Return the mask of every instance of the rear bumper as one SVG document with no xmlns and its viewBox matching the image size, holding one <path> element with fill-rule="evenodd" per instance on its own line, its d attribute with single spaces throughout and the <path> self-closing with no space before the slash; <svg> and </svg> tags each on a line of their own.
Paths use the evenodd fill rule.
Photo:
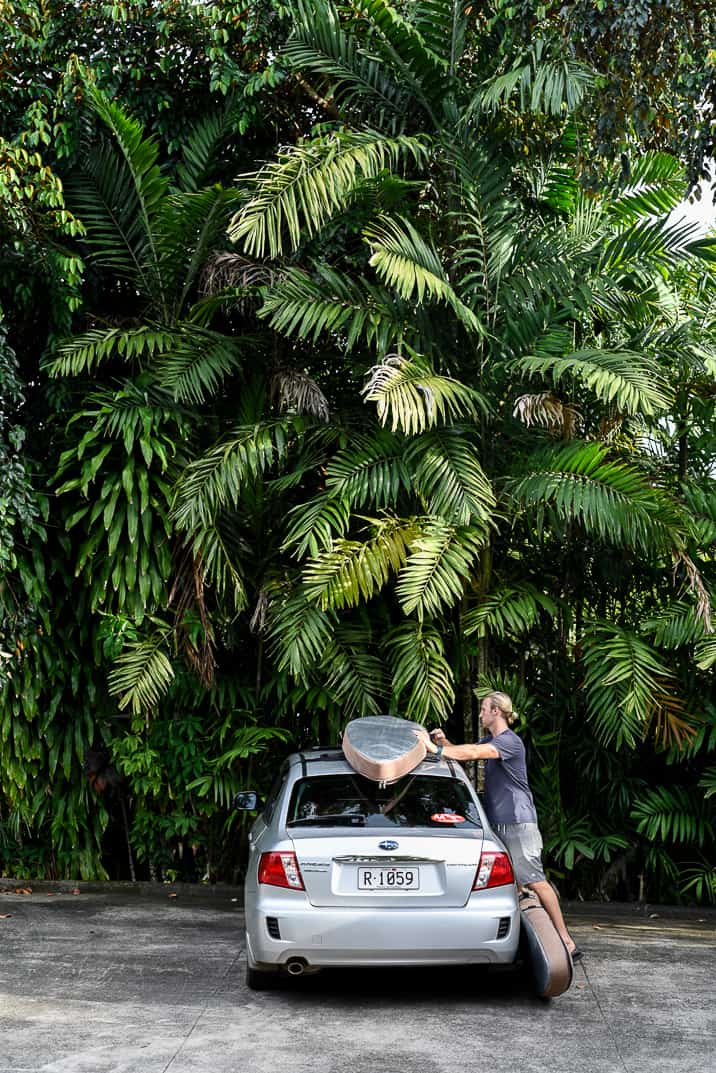
<svg viewBox="0 0 716 1073">
<path fill-rule="evenodd" d="M 514 887 L 473 893 L 465 906 L 448 909 L 389 909 L 314 907 L 303 893 L 269 888 L 262 890 L 255 903 L 247 907 L 247 958 L 252 967 L 280 967 L 293 958 L 304 958 L 310 967 L 391 965 L 511 964 L 516 959 L 519 936 L 519 916 Z M 267 918 L 271 918 L 272 931 L 280 933 L 280 940 L 269 935 Z"/>
</svg>

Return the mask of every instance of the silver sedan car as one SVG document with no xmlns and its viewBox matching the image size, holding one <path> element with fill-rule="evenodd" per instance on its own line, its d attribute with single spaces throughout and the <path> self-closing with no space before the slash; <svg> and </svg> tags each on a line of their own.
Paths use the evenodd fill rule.
<svg viewBox="0 0 716 1073">
<path fill-rule="evenodd" d="M 245 886 L 247 982 L 253 990 L 274 987 L 284 974 L 299 975 L 326 967 L 485 964 L 512 964 L 516 959 L 520 928 L 517 890 L 506 849 L 490 829 L 476 793 L 460 766 L 451 761 L 424 762 L 397 783 L 384 787 L 355 773 L 338 749 L 315 749 L 291 755 L 284 764 L 249 835 L 250 855 Z M 249 792 L 237 795 L 236 808 L 256 808 L 256 795 Z"/>
</svg>

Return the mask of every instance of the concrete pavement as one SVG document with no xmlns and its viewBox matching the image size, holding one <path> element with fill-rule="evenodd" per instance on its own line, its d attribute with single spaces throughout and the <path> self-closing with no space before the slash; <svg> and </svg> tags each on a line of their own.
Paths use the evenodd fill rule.
<svg viewBox="0 0 716 1073">
<path fill-rule="evenodd" d="M 569 992 L 548 1004 L 531 996 L 525 984 L 510 975 L 488 976 L 473 970 L 436 970 L 336 972 L 290 981 L 282 992 L 252 993 L 244 985 L 243 918 L 236 892 L 138 896 L 119 891 L 71 893 L 71 888 L 43 884 L 30 894 L 0 893 L 0 1073 L 346 1073 L 453 1073 L 460 1070 L 516 1073 L 716 1073 L 716 1016 L 714 1002 L 716 958 L 716 913 L 681 914 L 663 909 L 653 916 L 618 907 L 566 907 L 570 929 L 586 954 Z"/>
</svg>

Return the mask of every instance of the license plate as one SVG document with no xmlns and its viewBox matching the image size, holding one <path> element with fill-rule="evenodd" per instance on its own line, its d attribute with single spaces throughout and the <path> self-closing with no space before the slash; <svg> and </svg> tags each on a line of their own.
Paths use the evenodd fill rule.
<svg viewBox="0 0 716 1073">
<path fill-rule="evenodd" d="M 371 868 L 360 866 L 358 870 L 358 889 L 379 891 L 394 890 L 419 890 L 419 867 L 410 868 L 386 867 Z"/>
</svg>

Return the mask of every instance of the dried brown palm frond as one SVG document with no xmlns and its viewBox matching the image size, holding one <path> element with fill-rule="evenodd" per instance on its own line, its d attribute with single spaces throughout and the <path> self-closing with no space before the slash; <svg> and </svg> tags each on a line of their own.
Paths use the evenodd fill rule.
<svg viewBox="0 0 716 1073">
<path fill-rule="evenodd" d="M 654 733 L 656 738 L 664 748 L 674 747 L 680 749 L 691 741 L 698 731 L 698 727 L 693 721 L 695 717 L 687 710 L 683 701 L 665 690 L 656 694 L 654 710 L 652 716 Z"/>
<path fill-rule="evenodd" d="M 598 438 L 602 440 L 608 440 L 612 434 L 621 428 L 623 423 L 623 415 L 619 414 L 615 414 L 608 416 L 604 416 L 600 419 L 599 426 Z"/>
<path fill-rule="evenodd" d="M 581 420 L 581 416 L 575 407 L 563 402 L 551 392 L 523 394 L 514 402 L 513 415 L 525 424 L 528 428 L 534 425 L 546 428 L 550 431 L 560 433 L 565 440 L 572 440 L 576 433 L 578 424 Z"/>
<path fill-rule="evenodd" d="M 236 288 L 249 288 L 274 284 L 279 275 L 276 270 L 267 265 L 255 262 L 239 254 L 227 251 L 217 251 L 209 257 L 202 272 L 200 283 L 201 293 L 207 296 L 214 296 Z"/>
<path fill-rule="evenodd" d="M 270 401 L 281 411 L 290 411 L 300 414 L 308 414 L 328 423 L 330 416 L 329 404 L 324 394 L 314 380 L 304 372 L 293 368 L 281 367 L 274 372 L 270 382 Z"/>
<path fill-rule="evenodd" d="M 177 641 L 190 664 L 204 685 L 208 688 L 213 684 L 216 662 L 214 654 L 214 634 L 205 600 L 204 585 L 204 571 L 199 558 L 195 556 L 190 546 L 183 544 L 176 544 L 173 551 L 173 581 L 167 606 L 174 608 Z M 201 639 L 197 645 L 191 634 L 189 623 L 193 617 L 201 623 Z"/>
<path fill-rule="evenodd" d="M 696 617 L 703 625 L 705 633 L 710 634 L 714 632 L 710 594 L 706 587 L 699 569 L 687 553 L 681 550 L 676 550 L 673 555 L 674 561 L 674 579 L 679 568 L 683 569 L 685 576 L 684 587 L 696 595 Z"/>
</svg>

